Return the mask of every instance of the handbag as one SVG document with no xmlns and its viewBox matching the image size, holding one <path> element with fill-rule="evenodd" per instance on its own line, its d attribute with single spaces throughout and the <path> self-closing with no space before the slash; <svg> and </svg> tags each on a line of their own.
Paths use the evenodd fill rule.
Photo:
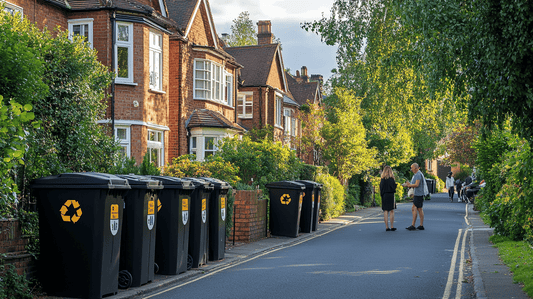
<svg viewBox="0 0 533 299">
<path fill-rule="evenodd" d="M 414 188 L 409 188 L 408 191 L 407 195 L 411 198 L 415 197 L 414 196 Z"/>
</svg>

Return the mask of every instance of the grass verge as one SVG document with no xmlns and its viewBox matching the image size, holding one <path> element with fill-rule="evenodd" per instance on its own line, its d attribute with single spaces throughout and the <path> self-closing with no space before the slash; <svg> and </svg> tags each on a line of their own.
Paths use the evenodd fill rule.
<svg viewBox="0 0 533 299">
<path fill-rule="evenodd" d="M 524 286 L 523 290 L 531 297 L 533 297 L 533 250 L 528 242 L 520 241 L 513 241 L 506 237 L 496 235 L 490 236 L 490 241 L 498 248 L 500 257 L 513 273 L 513 279 L 515 283 L 522 283 Z"/>
</svg>

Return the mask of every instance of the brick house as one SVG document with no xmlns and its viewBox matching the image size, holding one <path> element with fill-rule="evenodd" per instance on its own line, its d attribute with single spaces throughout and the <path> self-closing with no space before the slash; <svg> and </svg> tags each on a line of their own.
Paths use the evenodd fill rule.
<svg viewBox="0 0 533 299">
<path fill-rule="evenodd" d="M 167 5 L 170 18 L 177 22 L 180 34 L 176 34 L 170 38 L 171 55 L 170 60 L 170 149 L 169 157 L 176 157 L 185 154 L 196 154 L 198 160 L 203 160 L 206 156 L 215 154 L 217 141 L 227 136 L 231 136 L 244 132 L 243 128 L 236 123 L 236 71 L 242 67 L 234 58 L 224 51 L 217 35 L 209 5 L 208 0 L 168 0 Z"/>
<path fill-rule="evenodd" d="M 271 126 L 274 130 L 274 140 L 283 142 L 292 148 L 296 148 L 295 137 L 299 136 L 300 128 L 297 118 L 300 104 L 295 101 L 288 86 L 280 45 L 272 42 L 271 21 L 258 21 L 258 45 L 235 47 L 227 47 L 223 49 L 236 59 L 244 67 L 240 70 L 237 105 L 237 122 L 247 129 L 262 129 Z"/>
<path fill-rule="evenodd" d="M 297 69 L 296 75 L 292 75 L 288 72 L 286 72 L 287 83 L 295 101 L 300 105 L 313 105 L 317 107 L 322 104 L 322 87 L 323 77 L 320 75 L 311 75 L 309 78 L 307 71 L 307 67 L 303 66 L 301 69 L 301 74 Z M 321 158 L 315 148 L 306 148 L 302 144 L 299 149 L 299 157 L 306 163 L 308 164 L 319 165 Z M 306 117 L 306 115 L 301 112 L 300 117 Z M 318 130 L 321 128 L 311 128 L 314 130 Z M 306 134 L 305 133 L 302 129 L 302 134 Z"/>
<path fill-rule="evenodd" d="M 58 25 L 63 30 L 69 30 L 71 35 L 80 35 L 85 37 L 90 46 L 97 50 L 98 60 L 117 74 L 109 91 L 110 97 L 105 120 L 98 121 L 103 124 L 109 124 L 113 127 L 114 135 L 120 142 L 124 153 L 140 162 L 145 153 L 149 153 L 151 161 L 161 167 L 168 160 L 169 124 L 169 38 L 176 30 L 176 23 L 168 18 L 164 1 L 138 0 L 91 1 L 31 0 L 6 0 L 7 11 L 18 12 L 42 29 L 46 27 L 51 31 Z"/>
<path fill-rule="evenodd" d="M 195 152 L 200 160 L 214 152 L 217 139 L 245 131 L 235 123 L 236 115 L 234 104 L 236 100 L 236 72 L 241 66 L 229 55 L 220 46 L 207 0 L 115 0 L 111 1 L 93 0 L 88 1 L 34 0 L 8 0 L 5 4 L 7 11 L 20 13 L 40 28 L 52 29 L 59 25 L 63 30 L 68 29 L 70 33 L 84 36 L 90 45 L 98 51 L 98 60 L 116 73 L 116 77 L 109 91 L 110 97 L 106 117 L 98 123 L 111 125 L 116 139 L 120 142 L 124 154 L 135 159 L 139 164 L 146 152 L 157 166 L 163 166 L 177 156 Z"/>
</svg>

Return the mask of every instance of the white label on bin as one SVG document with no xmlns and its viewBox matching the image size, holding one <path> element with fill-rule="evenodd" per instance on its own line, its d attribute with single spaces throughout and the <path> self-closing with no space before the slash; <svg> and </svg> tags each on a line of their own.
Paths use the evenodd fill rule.
<svg viewBox="0 0 533 299">
<path fill-rule="evenodd" d="M 226 199 L 225 197 L 221 197 L 220 199 L 221 207 L 221 217 L 223 221 L 225 221 L 226 215 L 226 209 L 225 207 Z"/>
<path fill-rule="evenodd" d="M 149 230 L 152 230 L 154 226 L 155 222 L 155 215 L 148 215 L 147 218 L 147 223 Z"/>
<path fill-rule="evenodd" d="M 119 224 L 119 220 L 113 219 L 111 219 L 110 222 L 110 227 L 112 235 L 115 236 L 118 232 Z"/>
<path fill-rule="evenodd" d="M 206 223 L 207 217 L 207 213 L 206 209 L 207 211 L 206 199 L 204 199 L 206 198 L 202 199 L 202 219 L 203 223 Z"/>
<path fill-rule="evenodd" d="M 182 201 L 182 221 L 184 225 L 186 225 L 188 221 L 189 215 L 188 209 L 189 210 L 188 198 L 183 198 Z"/>
<path fill-rule="evenodd" d="M 182 221 L 184 225 L 186 225 L 188 221 L 189 213 L 188 211 L 182 211 Z"/>
</svg>

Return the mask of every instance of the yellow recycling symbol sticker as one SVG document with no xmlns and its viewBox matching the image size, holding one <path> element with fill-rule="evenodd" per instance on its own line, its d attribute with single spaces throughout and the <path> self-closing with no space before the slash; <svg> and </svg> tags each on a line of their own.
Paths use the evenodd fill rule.
<svg viewBox="0 0 533 299">
<path fill-rule="evenodd" d="M 289 195 L 287 194 L 283 194 L 280 199 L 281 203 L 285 205 L 288 205 L 291 201 L 291 199 Z"/>
<path fill-rule="evenodd" d="M 162 207 L 162 204 L 158 198 L 158 213 Z"/>
<path fill-rule="evenodd" d="M 79 220 L 82 215 L 82 211 L 79 203 L 75 200 L 67 200 L 61 208 L 60 210 L 62 219 L 65 222 L 70 222 L 75 223 Z M 73 216 L 66 215 L 70 206 L 72 206 L 75 210 L 75 212 Z"/>
</svg>

